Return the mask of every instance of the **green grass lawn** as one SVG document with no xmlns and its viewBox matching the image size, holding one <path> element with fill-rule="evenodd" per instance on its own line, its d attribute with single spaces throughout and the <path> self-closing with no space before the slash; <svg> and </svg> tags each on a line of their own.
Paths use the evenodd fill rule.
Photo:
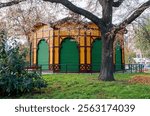
<svg viewBox="0 0 150 116">
<path fill-rule="evenodd" d="M 35 92 L 28 94 L 24 95 L 18 98 L 45 99 L 107 99 L 109 98 L 114 99 L 118 98 L 117 99 L 121 98 L 122 99 L 130 99 L 137 98 L 135 99 L 142 98 L 146 99 L 150 98 L 150 85 L 134 84 L 128 83 L 128 80 L 134 76 L 137 75 L 149 75 L 150 77 L 150 74 L 115 74 L 115 77 L 116 81 L 112 82 L 105 82 L 97 80 L 98 74 L 51 74 L 49 75 L 43 75 L 43 77 L 48 83 L 48 87 L 42 90 L 40 91 L 42 92 Z"/>
</svg>

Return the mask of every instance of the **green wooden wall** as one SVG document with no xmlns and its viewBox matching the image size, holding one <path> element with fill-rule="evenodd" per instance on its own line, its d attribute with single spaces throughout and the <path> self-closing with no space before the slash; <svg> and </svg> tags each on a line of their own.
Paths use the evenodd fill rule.
<svg viewBox="0 0 150 116">
<path fill-rule="evenodd" d="M 115 70 L 118 71 L 122 69 L 121 66 L 122 68 L 121 64 L 122 66 L 122 55 L 121 48 L 119 43 L 117 43 L 116 46 L 116 52 L 115 56 L 116 54 L 115 60 L 116 64 L 115 65 Z"/>
<path fill-rule="evenodd" d="M 49 66 L 48 67 L 49 61 L 49 47 L 46 41 L 45 40 L 41 40 L 39 44 L 38 45 L 38 65 L 42 65 L 42 70 L 47 70 Z"/>
<path fill-rule="evenodd" d="M 92 71 L 100 71 L 101 64 L 102 54 L 102 43 L 100 39 L 96 39 L 93 43 L 92 48 Z"/>
<path fill-rule="evenodd" d="M 63 40 L 60 51 L 60 64 L 61 64 L 60 68 L 60 72 L 66 72 L 67 69 L 67 72 L 79 72 L 79 52 L 78 47 L 76 42 L 71 40 L 72 39 L 68 38 L 64 40 Z"/>
</svg>

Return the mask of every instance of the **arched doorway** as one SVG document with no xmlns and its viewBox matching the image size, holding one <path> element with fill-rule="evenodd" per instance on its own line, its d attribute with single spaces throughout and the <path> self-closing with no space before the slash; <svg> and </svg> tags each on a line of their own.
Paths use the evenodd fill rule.
<svg viewBox="0 0 150 116">
<path fill-rule="evenodd" d="M 75 40 L 68 38 L 67 38 L 63 40 L 60 51 L 60 72 L 79 72 L 79 52 L 77 44 L 75 41 Z"/>
<path fill-rule="evenodd" d="M 97 72 L 99 72 L 101 67 L 102 52 L 102 43 L 101 39 L 98 39 L 94 40 L 92 47 L 92 71 Z"/>
<path fill-rule="evenodd" d="M 49 61 L 49 47 L 47 43 L 43 38 L 39 43 L 38 46 L 38 65 L 41 65 L 42 66 L 42 70 L 48 70 L 49 65 L 48 67 Z"/>
<path fill-rule="evenodd" d="M 115 51 L 116 50 L 115 54 L 116 52 L 115 57 L 115 70 L 118 71 L 122 69 L 122 50 L 120 45 L 119 42 L 117 42 L 116 47 Z"/>
</svg>

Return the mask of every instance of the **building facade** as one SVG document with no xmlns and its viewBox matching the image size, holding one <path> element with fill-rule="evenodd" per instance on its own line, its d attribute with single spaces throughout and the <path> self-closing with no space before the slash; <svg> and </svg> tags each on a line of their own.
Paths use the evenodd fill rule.
<svg viewBox="0 0 150 116">
<path fill-rule="evenodd" d="M 62 19 L 62 20 L 50 25 L 41 23 L 35 25 L 34 29 L 32 33 L 30 33 L 29 40 L 31 46 L 30 53 L 30 59 L 31 65 L 41 65 L 43 70 L 49 70 L 53 72 L 99 72 L 100 70 L 101 64 L 102 48 L 101 33 L 99 28 L 93 23 L 86 22 L 77 21 L 70 19 Z M 124 52 L 123 45 L 124 43 L 123 38 L 123 34 L 118 34 L 118 41 L 114 43 L 114 48 L 113 55 L 115 67 L 116 71 L 117 70 L 123 69 L 122 64 L 124 64 Z"/>
</svg>

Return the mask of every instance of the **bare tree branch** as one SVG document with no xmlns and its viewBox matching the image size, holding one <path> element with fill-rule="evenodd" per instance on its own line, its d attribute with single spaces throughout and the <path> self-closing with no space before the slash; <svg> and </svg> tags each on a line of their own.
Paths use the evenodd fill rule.
<svg viewBox="0 0 150 116">
<path fill-rule="evenodd" d="M 113 7 L 118 7 L 125 1 L 123 0 L 118 0 L 117 2 L 113 2 Z"/>
<path fill-rule="evenodd" d="M 104 1 L 102 0 L 98 0 L 99 4 L 101 4 L 102 5 Z"/>
<path fill-rule="evenodd" d="M 0 8 L 11 6 L 16 4 L 20 4 L 18 3 L 22 2 L 27 0 L 14 0 L 9 2 L 3 3 L 0 2 Z"/>
<path fill-rule="evenodd" d="M 73 4 L 68 0 L 42 0 L 45 1 L 53 3 L 59 3 L 63 5 L 69 9 L 70 10 L 76 13 L 84 16 L 89 19 L 93 22 L 98 25 L 100 25 L 101 28 L 105 28 L 105 24 L 103 20 L 99 18 L 90 12 L 81 8 L 76 6 Z"/>
<path fill-rule="evenodd" d="M 126 19 L 121 23 L 120 22 L 119 26 L 115 27 L 115 29 L 114 33 L 116 33 L 121 30 L 124 30 L 126 34 L 127 30 L 125 29 L 128 24 L 130 24 L 138 17 L 148 8 L 150 7 L 150 0 L 149 0 L 143 4 L 138 8 L 136 9 L 138 10 L 136 10 Z"/>
<path fill-rule="evenodd" d="M 136 9 L 138 10 L 134 10 L 136 11 L 132 13 L 131 16 L 124 20 L 121 24 L 125 25 L 124 24 L 126 25 L 131 23 L 138 17 L 148 8 L 150 7 L 150 0 L 149 0 L 143 4 L 138 8 Z"/>
</svg>

